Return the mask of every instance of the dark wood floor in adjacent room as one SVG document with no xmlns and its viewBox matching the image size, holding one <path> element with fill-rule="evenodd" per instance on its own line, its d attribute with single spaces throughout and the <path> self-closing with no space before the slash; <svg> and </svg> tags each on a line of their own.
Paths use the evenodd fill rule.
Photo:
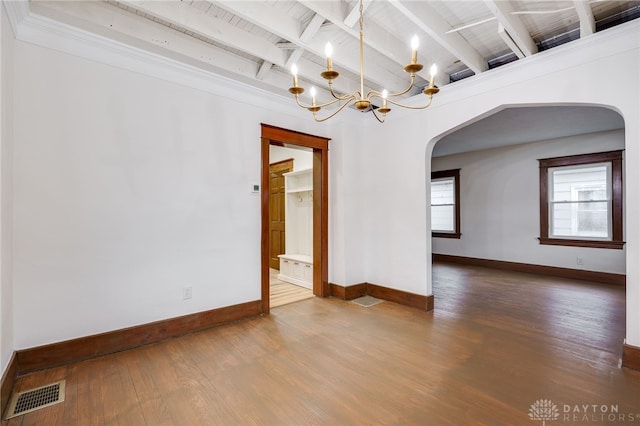
<svg viewBox="0 0 640 426">
<path fill-rule="evenodd" d="M 26 389 L 66 378 L 66 402 L 3 422 L 7 425 L 94 425 L 98 424 L 153 425 L 161 424 L 182 425 L 217 424 L 221 425 L 382 424 L 457 425 L 539 425 L 528 417 L 531 405 L 539 399 L 548 399 L 559 408 L 559 420 L 546 424 L 640 424 L 640 371 L 618 368 L 625 325 L 625 288 L 442 263 L 434 265 L 435 312 L 429 313 L 387 302 L 368 308 L 337 299 L 311 299 L 273 309 L 270 316 L 243 321 L 155 344 L 19 378 L 16 389 Z M 565 418 L 564 406 L 588 405 L 615 406 L 626 421 L 601 416 L 600 408 L 587 419 Z"/>
</svg>

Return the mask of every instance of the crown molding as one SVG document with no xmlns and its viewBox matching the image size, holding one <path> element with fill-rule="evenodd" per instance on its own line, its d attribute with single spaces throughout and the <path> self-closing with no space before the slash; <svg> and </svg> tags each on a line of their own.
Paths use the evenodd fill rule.
<svg viewBox="0 0 640 426">
<path fill-rule="evenodd" d="M 18 38 L 18 32 L 20 24 L 27 19 L 30 15 L 30 11 L 29 6 L 27 1 L 3 1 L 2 3 L 6 12 L 9 21 L 13 32 L 14 33 L 14 37 Z"/>
<path fill-rule="evenodd" d="M 226 77 L 215 72 L 189 64 L 81 29 L 32 12 L 27 1 L 3 1 L 14 35 L 17 40 L 96 62 L 134 72 L 210 93 L 236 101 L 272 110 L 276 103 L 278 111 L 301 117 L 301 111 L 288 97 Z"/>
</svg>

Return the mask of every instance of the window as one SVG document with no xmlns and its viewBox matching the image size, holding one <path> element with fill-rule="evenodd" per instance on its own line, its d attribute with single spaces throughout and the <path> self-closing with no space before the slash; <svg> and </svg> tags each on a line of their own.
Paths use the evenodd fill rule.
<svg viewBox="0 0 640 426">
<path fill-rule="evenodd" d="M 431 176 L 431 228 L 433 237 L 456 238 L 460 238 L 460 202 L 459 179 L 459 169 L 445 171 L 433 172 Z"/>
<path fill-rule="evenodd" d="M 590 247 L 621 249 L 624 244 L 622 240 L 622 151 L 607 152 L 545 159 L 540 159 L 540 244 Z"/>
</svg>

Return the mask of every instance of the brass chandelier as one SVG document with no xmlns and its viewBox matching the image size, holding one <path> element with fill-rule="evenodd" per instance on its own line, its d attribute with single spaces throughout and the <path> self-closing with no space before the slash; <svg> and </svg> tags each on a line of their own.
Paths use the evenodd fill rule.
<svg viewBox="0 0 640 426">
<path fill-rule="evenodd" d="M 297 104 L 313 113 L 314 120 L 320 123 L 331 118 L 353 102 L 355 108 L 363 112 L 371 111 L 380 124 L 384 122 L 387 114 L 391 111 L 390 104 L 409 109 L 427 109 L 431 104 L 433 95 L 438 93 L 439 89 L 434 84 L 434 78 L 438 69 L 434 63 L 430 70 L 430 83 L 422 92 L 429 97 L 427 105 L 417 106 L 402 104 L 391 99 L 406 94 L 414 87 L 415 79 L 415 74 L 423 69 L 423 65 L 417 62 L 417 50 L 419 42 L 417 35 L 413 37 L 411 45 L 412 51 L 410 63 L 404 67 L 404 71 L 410 74 L 410 83 L 408 88 L 398 93 L 389 93 L 385 88 L 382 92 L 374 90 L 367 92 L 365 97 L 364 86 L 364 51 L 363 22 L 363 0 L 360 0 L 359 6 L 360 18 L 359 16 L 360 89 L 348 94 L 340 95 L 335 92 L 332 85 L 334 80 L 339 76 L 339 72 L 333 69 L 332 56 L 333 50 L 331 44 L 327 43 L 325 50 L 327 61 L 327 69 L 321 73 L 322 77 L 328 81 L 328 89 L 334 99 L 320 105 L 316 101 L 316 87 L 311 87 L 310 92 L 312 101 L 311 105 L 305 105 L 301 103 L 299 97 L 304 92 L 304 88 L 298 85 L 297 66 L 293 63 L 291 70 L 293 77 L 293 86 L 288 89 L 295 97 Z M 335 111 L 323 118 L 319 118 L 317 114 L 322 108 L 330 106 L 337 103 L 341 103 Z M 376 109 L 371 102 L 375 98 L 382 99 L 382 106 Z"/>
</svg>

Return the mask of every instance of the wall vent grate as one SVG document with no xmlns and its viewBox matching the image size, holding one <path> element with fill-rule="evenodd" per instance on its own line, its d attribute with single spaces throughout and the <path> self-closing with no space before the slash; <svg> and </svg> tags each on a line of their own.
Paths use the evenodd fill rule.
<svg viewBox="0 0 640 426">
<path fill-rule="evenodd" d="M 21 415 L 49 406 L 59 403 L 64 401 L 65 389 L 65 381 L 63 380 L 58 382 L 33 389 L 13 394 L 8 406 L 5 420 Z"/>
<path fill-rule="evenodd" d="M 384 302 L 384 300 L 373 297 L 373 296 L 366 295 L 352 300 L 351 302 L 365 307 L 370 307 L 380 303 Z"/>
</svg>

